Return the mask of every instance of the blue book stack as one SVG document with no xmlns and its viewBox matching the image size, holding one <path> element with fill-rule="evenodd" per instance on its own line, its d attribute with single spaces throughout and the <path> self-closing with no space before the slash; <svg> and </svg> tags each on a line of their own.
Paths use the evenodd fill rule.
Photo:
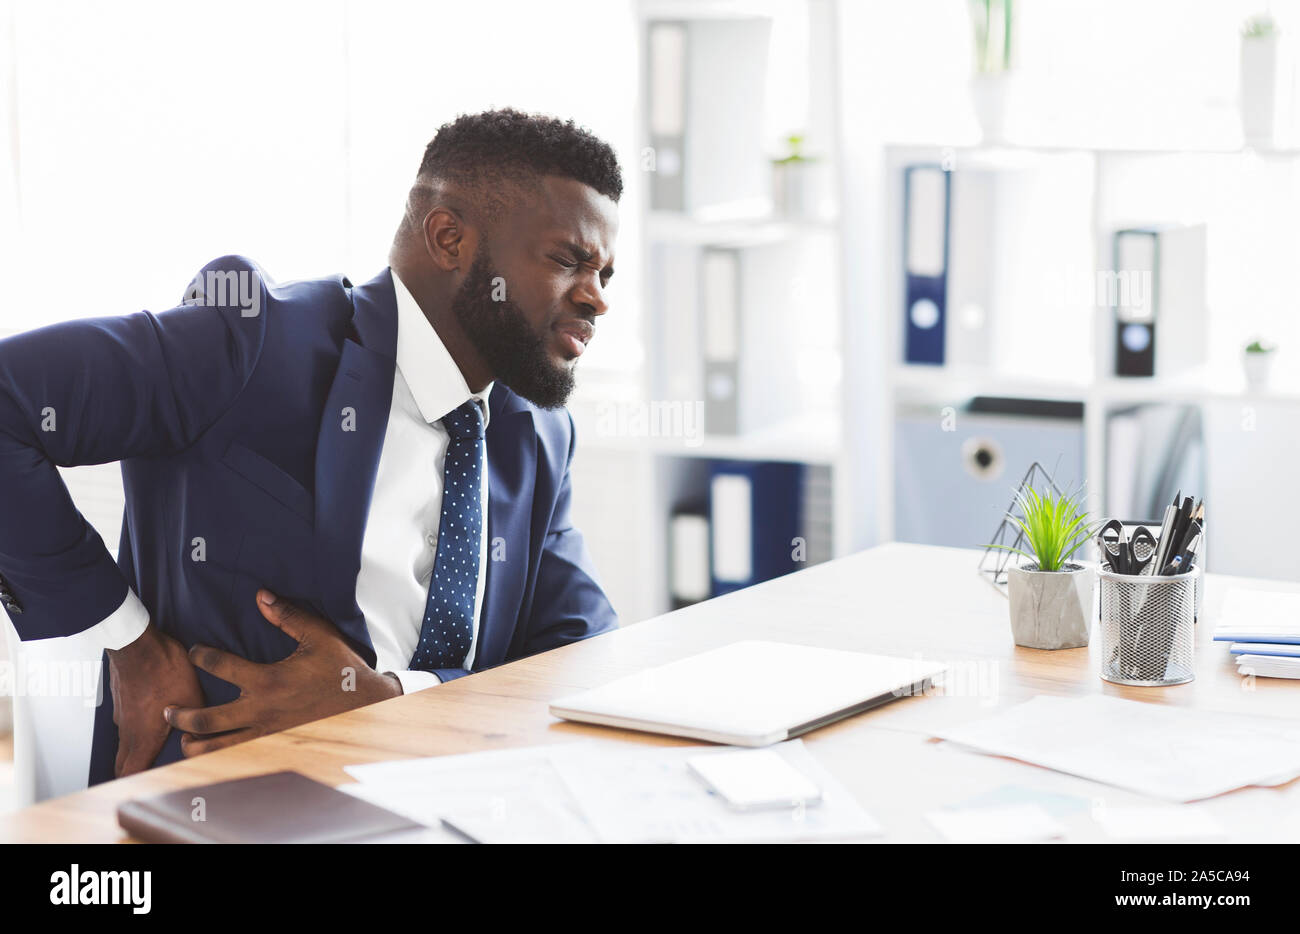
<svg viewBox="0 0 1300 934">
<path fill-rule="evenodd" d="M 1300 593 L 1232 589 L 1225 596 L 1221 616 L 1215 631 L 1214 640 L 1231 642 L 1229 650 L 1236 660 L 1239 674 L 1265 677 L 1300 678 Z"/>
</svg>

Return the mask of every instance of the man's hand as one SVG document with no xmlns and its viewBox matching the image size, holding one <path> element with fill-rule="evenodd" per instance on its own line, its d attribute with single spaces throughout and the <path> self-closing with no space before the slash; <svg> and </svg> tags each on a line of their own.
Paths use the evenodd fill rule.
<svg viewBox="0 0 1300 934">
<path fill-rule="evenodd" d="M 356 654 L 330 621 L 297 607 L 264 589 L 257 591 L 258 606 L 265 618 L 299 643 L 297 648 L 287 659 L 271 664 L 257 664 L 213 647 L 195 645 L 189 656 L 194 665 L 242 689 L 239 699 L 214 707 L 168 707 L 166 717 L 171 726 L 186 733 L 182 740 L 182 752 L 190 757 L 402 694 L 398 678 L 374 671 Z"/>
<path fill-rule="evenodd" d="M 118 728 L 118 749 L 115 764 L 115 776 L 121 777 L 148 769 L 161 750 L 170 730 L 164 716 L 164 709 L 168 704 L 201 705 L 204 699 L 196 674 L 184 648 L 175 640 L 160 631 L 151 622 L 136 640 L 123 649 L 107 651 L 114 721 Z"/>
</svg>

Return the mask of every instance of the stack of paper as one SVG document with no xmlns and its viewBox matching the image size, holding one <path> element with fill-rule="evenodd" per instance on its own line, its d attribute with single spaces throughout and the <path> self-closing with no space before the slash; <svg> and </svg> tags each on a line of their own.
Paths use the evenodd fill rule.
<svg viewBox="0 0 1300 934">
<path fill-rule="evenodd" d="M 1038 697 L 989 718 L 955 726 L 934 734 L 941 738 L 989 754 L 1005 756 L 1167 800 L 1185 802 L 1206 798 L 1249 785 L 1276 785 L 1300 776 L 1300 724 L 1289 721 L 1194 710 L 1095 695 L 1081 698 Z"/>
<path fill-rule="evenodd" d="M 1267 677 L 1300 678 L 1300 593 L 1232 589 L 1225 596 L 1222 613 L 1214 635 L 1214 640 L 1231 642 L 1230 652 L 1235 655 L 1239 673 Z"/>
<path fill-rule="evenodd" d="M 350 766 L 345 770 L 359 782 L 339 789 L 431 826 L 441 825 L 477 842 L 725 842 L 814 840 L 867 837 L 881 833 L 881 828 L 813 757 L 799 739 L 768 747 L 823 790 L 818 804 L 753 811 L 734 811 L 687 768 L 687 758 L 736 750 L 729 746 L 649 747 L 619 743 L 586 742 Z"/>
</svg>

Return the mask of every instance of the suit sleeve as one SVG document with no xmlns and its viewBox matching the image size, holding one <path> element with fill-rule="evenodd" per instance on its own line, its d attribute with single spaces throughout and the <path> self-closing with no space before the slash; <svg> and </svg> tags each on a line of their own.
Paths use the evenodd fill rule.
<svg viewBox="0 0 1300 934">
<path fill-rule="evenodd" d="M 618 627 L 617 615 L 597 580 L 594 565 L 581 534 L 573 525 L 571 517 L 571 469 L 576 439 L 570 415 L 570 444 L 563 475 L 541 556 L 525 650 L 525 654 L 532 654 L 591 637 Z"/>
<path fill-rule="evenodd" d="M 148 312 L 64 322 L 0 340 L 0 567 L 0 572 L 21 612 L 9 611 L 12 623 L 22 641 L 70 636 L 86 630 L 110 616 L 127 599 L 128 584 L 98 535 L 76 508 L 56 468 L 175 453 L 191 444 L 231 406 L 250 376 L 260 353 L 265 313 L 248 316 L 241 307 L 195 303 L 156 314 Z M 204 268 L 243 269 L 255 275 L 253 264 L 224 258 Z"/>
</svg>

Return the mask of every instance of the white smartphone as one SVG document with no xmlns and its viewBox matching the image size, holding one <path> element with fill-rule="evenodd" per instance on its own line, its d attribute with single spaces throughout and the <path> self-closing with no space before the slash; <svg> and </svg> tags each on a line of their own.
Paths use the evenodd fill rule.
<svg viewBox="0 0 1300 934">
<path fill-rule="evenodd" d="M 817 804 L 822 798 L 822 789 L 773 750 L 761 749 L 699 755 L 687 759 L 688 768 L 729 805 L 738 810 L 785 808 Z"/>
</svg>

